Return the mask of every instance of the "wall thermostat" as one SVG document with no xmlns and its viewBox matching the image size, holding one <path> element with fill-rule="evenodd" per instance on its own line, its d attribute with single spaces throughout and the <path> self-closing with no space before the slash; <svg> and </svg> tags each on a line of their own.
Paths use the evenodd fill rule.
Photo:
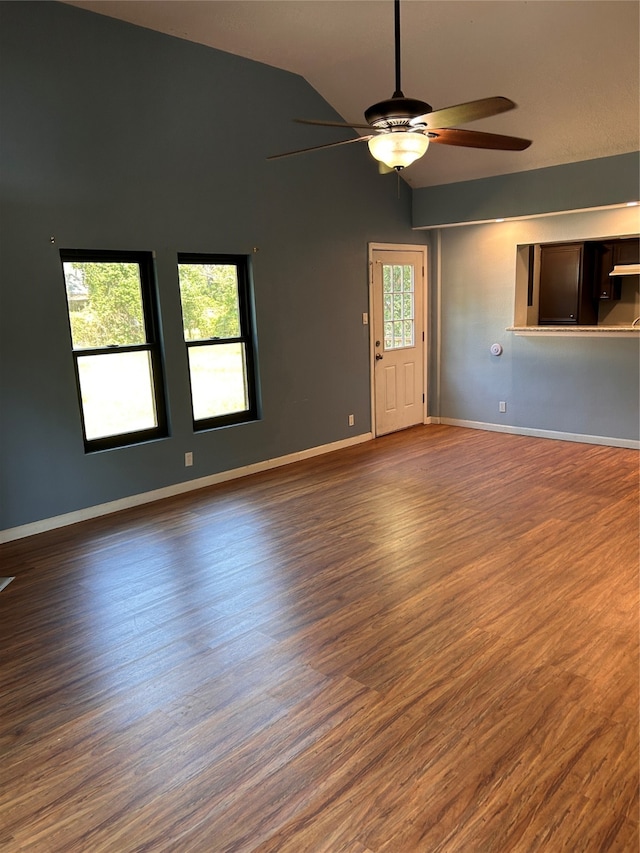
<svg viewBox="0 0 640 853">
<path fill-rule="evenodd" d="M 502 345 L 498 343 L 493 343 L 490 348 L 491 354 L 495 356 L 499 356 L 503 353 L 503 349 Z"/>
</svg>

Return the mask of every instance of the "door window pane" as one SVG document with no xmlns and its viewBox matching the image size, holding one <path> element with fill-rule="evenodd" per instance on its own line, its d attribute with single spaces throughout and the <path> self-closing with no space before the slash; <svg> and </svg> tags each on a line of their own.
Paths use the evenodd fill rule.
<svg viewBox="0 0 640 853">
<path fill-rule="evenodd" d="M 411 265 L 383 264 L 384 318 L 384 348 L 388 350 L 415 346 L 414 285 L 413 267 Z"/>
</svg>

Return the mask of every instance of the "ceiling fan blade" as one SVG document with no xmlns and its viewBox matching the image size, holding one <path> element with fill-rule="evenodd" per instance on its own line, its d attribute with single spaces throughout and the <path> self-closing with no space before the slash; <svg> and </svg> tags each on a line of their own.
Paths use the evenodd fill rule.
<svg viewBox="0 0 640 853">
<path fill-rule="evenodd" d="M 465 147 L 511 151 L 519 151 L 524 150 L 532 144 L 530 140 L 509 136 L 452 128 L 429 131 L 430 142 Z"/>
<path fill-rule="evenodd" d="M 296 150 L 275 155 L 268 156 L 266 160 L 273 160 L 309 152 L 338 146 L 353 143 L 367 141 L 372 137 L 370 136 L 359 136 L 353 138 L 311 147 Z"/>
<path fill-rule="evenodd" d="M 352 124 L 343 122 L 339 122 L 316 120 L 294 119 L 296 123 L 318 126 L 364 129 L 371 130 L 371 125 L 358 123 Z"/>
<path fill-rule="evenodd" d="M 459 124 L 463 124 L 480 119 L 490 117 L 512 109 L 517 106 L 514 102 L 504 97 L 498 96 L 477 100 L 441 109 L 411 119 L 409 123 L 413 125 L 426 124 L 427 128 L 447 128 Z"/>
</svg>

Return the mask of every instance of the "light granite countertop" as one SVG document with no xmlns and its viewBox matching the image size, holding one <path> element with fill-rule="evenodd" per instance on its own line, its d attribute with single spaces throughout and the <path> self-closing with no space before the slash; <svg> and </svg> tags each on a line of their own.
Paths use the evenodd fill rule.
<svg viewBox="0 0 640 853">
<path fill-rule="evenodd" d="M 630 325 L 608 326 L 604 325 L 596 326 L 554 326 L 550 325 L 540 326 L 516 326 L 508 327 L 507 330 L 521 336 L 567 336 L 620 337 L 640 337 L 640 323 L 634 327 Z"/>
</svg>

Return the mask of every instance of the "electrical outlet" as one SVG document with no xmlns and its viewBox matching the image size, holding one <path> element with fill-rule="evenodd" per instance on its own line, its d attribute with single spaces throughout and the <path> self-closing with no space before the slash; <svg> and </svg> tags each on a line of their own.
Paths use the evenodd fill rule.
<svg viewBox="0 0 640 853">
<path fill-rule="evenodd" d="M 504 401 L 500 401 L 499 404 L 499 412 L 502 413 L 506 413 L 507 408 L 506 406 L 506 402 Z"/>
<path fill-rule="evenodd" d="M 350 414 L 348 417 L 348 425 L 350 426 L 354 426 L 355 422 L 355 419 L 353 414 Z"/>
<path fill-rule="evenodd" d="M 193 452 L 185 452 L 185 453 L 184 461 L 185 467 L 191 467 L 193 464 Z"/>
</svg>

